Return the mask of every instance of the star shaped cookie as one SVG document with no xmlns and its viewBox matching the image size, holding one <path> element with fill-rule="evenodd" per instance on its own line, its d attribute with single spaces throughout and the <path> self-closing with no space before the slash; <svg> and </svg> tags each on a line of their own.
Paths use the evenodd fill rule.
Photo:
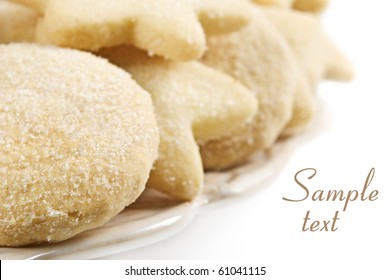
<svg viewBox="0 0 389 280">
<path fill-rule="evenodd" d="M 245 25 L 250 20 L 250 12 L 246 2 L 239 0 L 145 0 L 82 0 L 14 0 L 37 10 L 42 16 L 36 30 L 37 42 L 65 47 L 94 51 L 104 47 L 111 47 L 123 44 L 133 45 L 150 53 L 159 55 L 171 60 L 190 60 L 199 58 L 206 49 L 205 32 L 209 34 L 218 34 L 234 31 Z"/>
<path fill-rule="evenodd" d="M 236 80 L 198 62 L 172 62 L 157 58 L 150 58 L 145 52 L 129 47 L 123 46 L 114 48 L 102 50 L 99 54 L 129 72 L 136 81 L 151 94 L 154 105 L 161 138 L 158 158 L 151 173 L 147 186 L 155 188 L 179 199 L 186 200 L 192 199 L 198 195 L 202 189 L 204 172 L 197 142 L 204 142 L 227 135 L 236 129 L 256 113 L 257 103 L 253 94 Z"/>
<path fill-rule="evenodd" d="M 297 58 L 301 69 L 307 78 L 311 87 L 315 89 L 318 83 L 323 79 L 327 79 L 341 81 L 348 81 L 352 79 L 354 75 L 354 70 L 351 63 L 333 43 L 324 31 L 320 23 L 320 19 L 314 15 L 291 10 L 271 9 L 264 9 L 265 13 L 269 19 L 284 37 Z"/>
</svg>

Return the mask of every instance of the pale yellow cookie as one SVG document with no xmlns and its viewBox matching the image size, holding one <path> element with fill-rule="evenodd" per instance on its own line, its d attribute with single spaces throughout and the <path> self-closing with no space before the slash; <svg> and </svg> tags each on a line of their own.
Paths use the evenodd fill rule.
<svg viewBox="0 0 389 280">
<path fill-rule="evenodd" d="M 143 191 L 157 153 L 159 139 L 157 126 L 150 96 L 134 82 L 126 72 L 91 54 L 73 50 L 25 44 L 0 45 L 0 229 L 0 246 L 19 246 L 65 240 L 81 232 L 101 225 L 118 213 L 135 200 Z"/>
<path fill-rule="evenodd" d="M 50 0 L 9 0 L 11 1 L 19 3 L 24 5 L 30 7 L 36 11 L 41 13 L 44 11 L 45 7 Z"/>
<path fill-rule="evenodd" d="M 0 43 L 21 42 L 32 42 L 34 39 L 35 30 L 35 26 L 38 20 L 38 14 L 34 11 L 22 5 L 15 3 L 0 0 Z"/>
<path fill-rule="evenodd" d="M 266 149 L 272 146 L 292 118 L 296 90 L 299 90 L 298 81 L 301 76 L 292 53 L 285 41 L 258 7 L 253 5 L 253 20 L 248 26 L 236 33 L 226 36 L 213 36 L 208 38 L 208 50 L 202 60 L 206 64 L 230 75 L 240 81 L 255 93 L 259 105 L 257 114 L 253 119 L 229 135 L 216 140 L 212 140 L 201 145 L 201 153 L 205 168 L 210 169 L 221 169 L 233 166 L 242 162 L 255 152 Z"/>
<path fill-rule="evenodd" d="M 312 122 L 315 116 L 316 110 L 316 99 L 314 93 L 310 87 L 308 82 L 304 75 L 301 72 L 298 81 L 297 88 L 295 92 L 292 118 L 289 121 L 287 125 L 282 132 L 281 136 L 285 137 L 292 136 L 296 134 L 300 133 L 307 129 Z"/>
<path fill-rule="evenodd" d="M 278 9 L 266 9 L 265 12 L 270 20 L 282 34 L 295 54 L 297 58 L 301 68 L 305 74 L 313 90 L 322 79 L 327 79 L 343 81 L 347 81 L 352 79 L 354 75 L 353 67 L 351 63 L 334 45 L 325 33 L 321 25 L 318 17 L 313 15 L 291 10 L 287 11 Z"/>
<path fill-rule="evenodd" d="M 103 50 L 99 53 L 107 58 L 113 63 L 127 70 L 141 86 L 151 93 L 155 108 L 161 136 L 159 155 L 152 172 L 147 186 L 153 187 L 179 199 L 188 200 L 192 199 L 198 195 L 202 188 L 204 173 L 198 146 L 196 142 L 204 142 L 227 134 L 236 129 L 256 112 L 257 104 L 254 95 L 237 81 L 198 62 L 171 62 L 157 58 L 150 58 L 143 52 L 130 47 L 122 47 Z"/>
<path fill-rule="evenodd" d="M 313 94 L 313 90 L 308 86 L 308 82 L 306 77 L 301 74 L 298 83 L 298 87 L 295 93 L 294 102 L 294 106 L 292 118 L 287 125 L 282 133 L 282 136 L 291 136 L 295 134 L 299 133 L 305 130 L 311 123 L 315 114 L 315 98 Z M 265 6 L 274 6 L 280 8 L 291 8 L 293 1 L 291 0 L 282 1 L 278 0 L 253 0 L 258 4 Z"/>
<path fill-rule="evenodd" d="M 200 58 L 206 48 L 204 28 L 207 33 L 222 33 L 234 31 L 245 25 L 250 17 L 250 12 L 246 1 L 236 0 L 146 0 L 141 1 L 135 0 L 80 0 L 16 0 L 37 10 L 44 15 L 37 26 L 36 37 L 38 42 L 52 44 L 60 46 L 94 51 L 104 47 L 110 47 L 125 44 L 129 44 L 145 50 L 152 54 L 156 54 L 172 60 L 188 60 Z"/>
<path fill-rule="evenodd" d="M 294 9 L 306 12 L 310 12 L 317 13 L 323 11 L 327 6 L 329 2 L 329 0 L 294 0 L 293 7 Z"/>
<path fill-rule="evenodd" d="M 294 1 L 292 0 L 253 0 L 255 3 L 266 6 L 275 6 L 285 8 L 291 8 L 293 4 Z"/>
</svg>

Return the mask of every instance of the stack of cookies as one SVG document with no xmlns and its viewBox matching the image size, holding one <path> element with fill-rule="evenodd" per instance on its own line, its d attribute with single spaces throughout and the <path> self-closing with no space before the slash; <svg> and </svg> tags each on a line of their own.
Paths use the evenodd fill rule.
<svg viewBox="0 0 389 280">
<path fill-rule="evenodd" d="M 254 154 L 271 148 L 280 137 L 292 136 L 308 128 L 315 113 L 315 89 L 322 79 L 349 80 L 353 74 L 352 66 L 330 41 L 321 27 L 318 13 L 324 9 L 327 1 L 319 0 L 114 0 L 16 0 L 12 1 L 0 0 L 0 246 L 20 246 L 65 240 L 79 233 L 102 225 L 136 200 L 146 187 L 156 189 L 183 202 L 196 198 L 202 191 L 205 170 L 224 170 L 242 164 Z"/>
</svg>

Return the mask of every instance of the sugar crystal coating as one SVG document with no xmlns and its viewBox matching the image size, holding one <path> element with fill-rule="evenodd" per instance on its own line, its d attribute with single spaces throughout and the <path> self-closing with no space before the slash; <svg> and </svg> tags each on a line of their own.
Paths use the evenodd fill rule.
<svg viewBox="0 0 389 280">
<path fill-rule="evenodd" d="M 102 59 L 79 51 L 25 44 L 0 45 L 0 245 L 9 246 L 18 246 L 48 241 L 52 242 L 66 239 L 80 232 L 101 225 L 136 199 L 143 190 L 153 163 L 157 155 L 158 133 L 151 101 L 149 95 L 134 82 L 129 75 Z"/>
<path fill-rule="evenodd" d="M 258 109 L 255 117 L 228 135 L 205 142 L 200 148 L 204 166 L 208 169 L 221 169 L 231 167 L 241 163 L 254 153 L 271 147 L 275 142 L 291 118 L 293 111 L 293 103 L 299 74 L 292 54 L 285 41 L 277 31 L 266 18 L 261 10 L 252 4 L 253 16 L 252 22 L 240 31 L 226 36 L 214 36 L 208 38 L 208 50 L 201 61 L 207 65 L 230 75 L 241 82 L 255 93 L 258 103 Z"/>
<path fill-rule="evenodd" d="M 65 0 L 13 0 L 24 4 L 36 10 L 43 15 L 36 28 L 36 40 L 41 43 L 86 50 L 95 51 L 105 47 L 111 47 L 123 44 L 128 44 L 173 60 L 190 60 L 199 58 L 206 49 L 205 38 L 205 32 L 209 34 L 222 33 L 236 31 L 247 23 L 250 17 L 249 9 L 246 2 L 239 0 L 134 0 Z"/>
<path fill-rule="evenodd" d="M 103 50 L 99 54 L 107 58 L 113 63 L 121 67 L 130 73 L 138 83 L 150 93 L 155 107 L 157 121 L 160 129 L 161 139 L 158 158 L 151 173 L 147 186 L 153 187 L 179 199 L 190 200 L 196 197 L 202 189 L 204 172 L 197 142 L 203 142 L 227 135 L 239 127 L 256 113 L 257 104 L 254 94 L 234 79 L 197 62 L 174 62 L 155 57 L 150 59 L 146 53 L 129 46 L 122 46 Z"/>
</svg>

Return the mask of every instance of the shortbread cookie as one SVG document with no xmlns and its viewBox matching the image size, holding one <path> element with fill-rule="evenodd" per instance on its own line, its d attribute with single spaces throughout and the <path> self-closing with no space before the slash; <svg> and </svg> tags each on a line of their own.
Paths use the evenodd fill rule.
<svg viewBox="0 0 389 280">
<path fill-rule="evenodd" d="M 288 8 L 292 7 L 294 1 L 292 0 L 253 0 L 255 3 L 266 6 L 275 6 L 284 8 Z"/>
<path fill-rule="evenodd" d="M 297 82 L 300 76 L 292 53 L 282 37 L 257 7 L 252 5 L 253 13 L 253 20 L 249 25 L 240 31 L 227 36 L 214 36 L 208 38 L 208 50 L 202 60 L 206 64 L 230 75 L 240 81 L 254 92 L 259 103 L 258 112 L 254 119 L 250 121 L 228 136 L 215 140 L 209 141 L 201 146 L 201 153 L 205 168 L 210 169 L 221 169 L 237 165 L 255 152 L 269 148 L 277 139 L 291 119 L 292 115 L 295 92 L 298 88 Z"/>
<path fill-rule="evenodd" d="M 162 59 L 148 57 L 146 53 L 125 46 L 101 51 L 100 54 L 106 57 L 113 63 L 127 70 L 141 86 L 151 93 L 155 108 L 161 136 L 159 155 L 152 172 L 147 186 L 153 187 L 179 199 L 186 200 L 193 199 L 201 191 L 204 173 L 198 146 L 196 142 L 203 142 L 220 137 L 229 133 L 237 128 L 256 112 L 257 103 L 253 94 L 238 82 L 227 76 L 197 62 L 169 62 Z"/>
<path fill-rule="evenodd" d="M 45 242 L 55 242 L 67 239 L 83 231 L 100 226 L 136 199 L 143 190 L 153 163 L 157 156 L 158 132 L 150 96 L 134 82 L 126 72 L 91 54 L 71 50 L 25 44 L 0 45 L 0 246 L 20 246 Z"/>
<path fill-rule="evenodd" d="M 249 7 L 245 1 L 235 0 L 147 0 L 140 1 L 136 0 L 85 0 L 81 1 L 75 0 L 16 0 L 22 3 L 34 8 L 44 15 L 37 26 L 36 37 L 38 42 L 79 49 L 95 51 L 103 47 L 110 47 L 125 44 L 133 45 L 150 53 L 159 55 L 172 60 L 188 60 L 200 58 L 206 47 L 203 26 L 208 33 L 221 33 L 234 31 L 245 25 L 250 17 Z"/>
<path fill-rule="evenodd" d="M 0 0 L 0 43 L 21 42 L 32 42 L 34 39 L 35 30 L 35 26 L 38 20 L 38 15 L 36 12 L 29 8 L 19 4 Z"/>
<path fill-rule="evenodd" d="M 305 74 L 311 87 L 315 89 L 319 82 L 323 79 L 327 79 L 343 81 L 347 81 L 352 79 L 354 75 L 353 66 L 345 56 L 335 47 L 322 28 L 318 17 L 313 15 L 292 10 L 270 9 L 265 9 L 266 14 L 270 20 L 281 33 L 287 41 L 297 58 L 301 68 Z"/>
<path fill-rule="evenodd" d="M 295 134 L 299 133 L 305 130 L 311 123 L 315 114 L 316 110 L 314 93 L 312 89 L 308 87 L 307 78 L 300 74 L 300 78 L 298 80 L 298 87 L 295 92 L 293 113 L 291 119 L 283 131 L 281 136 L 291 136 Z M 280 8 L 291 8 L 293 1 L 291 0 L 253 0 L 258 4 L 265 6 L 274 6 Z M 298 72 L 302 72 L 301 70 Z"/>
<path fill-rule="evenodd" d="M 17 2 L 32 8 L 33 9 L 38 12 L 42 13 L 44 11 L 46 4 L 51 0 L 8 0 L 10 1 Z"/>
<path fill-rule="evenodd" d="M 286 137 L 292 136 L 296 134 L 300 133 L 307 129 L 312 122 L 314 118 L 316 111 L 316 99 L 314 93 L 310 87 L 308 82 L 305 76 L 300 72 L 300 76 L 298 80 L 297 89 L 295 93 L 293 105 L 293 112 L 292 117 L 289 121 L 287 125 L 282 132 L 281 136 Z"/>
<path fill-rule="evenodd" d="M 294 0 L 293 8 L 297 10 L 303 11 L 306 12 L 312 12 L 317 13 L 323 11 L 327 6 L 329 2 L 329 0 Z"/>
</svg>

